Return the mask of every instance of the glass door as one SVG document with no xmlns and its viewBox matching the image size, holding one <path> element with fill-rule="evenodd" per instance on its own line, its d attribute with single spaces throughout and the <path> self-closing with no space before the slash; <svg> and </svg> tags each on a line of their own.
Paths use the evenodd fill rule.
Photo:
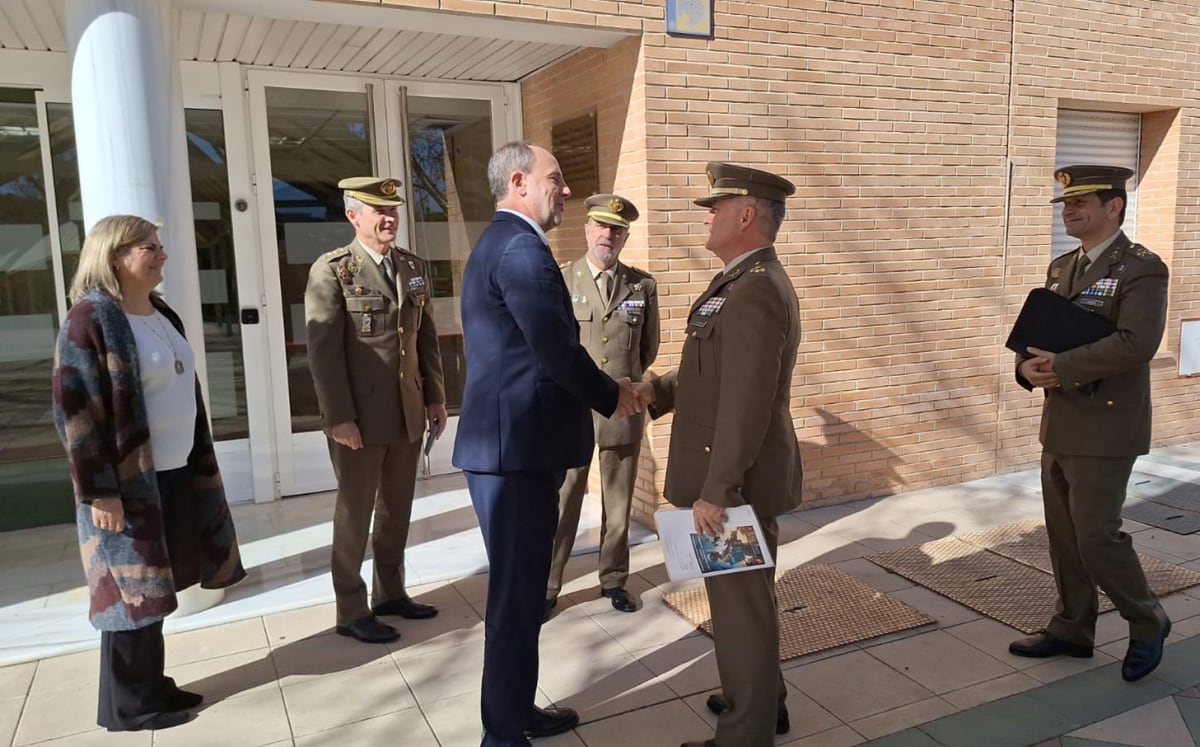
<svg viewBox="0 0 1200 747">
<path fill-rule="evenodd" d="M 453 471 L 450 459 L 465 378 L 463 338 L 459 299 L 462 275 L 471 248 L 491 219 L 494 209 L 486 172 L 490 155 L 506 138 L 499 137 L 502 126 L 500 91 L 494 87 L 468 89 L 410 83 L 396 93 L 405 116 L 407 140 L 410 231 L 409 249 L 428 262 L 432 281 L 433 313 L 439 336 L 450 421 L 447 434 L 438 442 L 430 456 L 430 474 Z"/>
<path fill-rule="evenodd" d="M 338 181 L 347 176 L 392 175 L 403 180 L 408 210 L 402 210 L 398 244 L 428 260 L 433 283 L 433 312 L 440 338 L 451 423 L 428 460 L 433 474 L 451 471 L 450 457 L 463 383 L 463 346 L 457 291 L 470 247 L 491 218 L 493 207 L 486 176 L 487 159 L 509 130 L 504 121 L 504 88 L 494 85 L 468 85 L 440 82 L 405 83 L 353 77 L 268 71 L 248 71 L 257 206 L 260 223 L 268 345 L 266 356 L 271 375 L 280 494 L 291 495 L 332 489 L 335 485 L 307 359 L 304 318 L 304 294 L 309 268 L 321 254 L 351 242 L 354 231 L 346 220 Z"/>
<path fill-rule="evenodd" d="M 314 75 L 292 75 L 250 70 L 250 102 L 257 202 L 260 226 L 269 351 L 280 492 L 285 495 L 324 491 L 335 485 L 308 363 L 304 313 L 304 294 L 310 265 L 322 254 L 351 242 L 354 232 L 345 217 L 341 190 L 335 185 L 343 177 L 377 173 L 384 150 L 374 136 L 383 129 L 375 119 L 377 89 L 360 79 Z"/>
</svg>

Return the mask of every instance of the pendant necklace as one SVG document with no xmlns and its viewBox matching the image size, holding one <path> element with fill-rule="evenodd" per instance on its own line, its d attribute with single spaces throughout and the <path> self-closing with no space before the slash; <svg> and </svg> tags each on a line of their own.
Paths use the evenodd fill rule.
<svg viewBox="0 0 1200 747">
<path fill-rule="evenodd" d="M 160 313 L 156 311 L 152 316 L 156 324 L 151 324 L 149 320 L 144 317 L 138 316 L 139 319 L 143 319 L 146 325 L 154 335 L 167 344 L 171 351 L 174 361 L 174 369 L 177 375 L 183 375 L 185 371 L 185 366 L 179 357 L 168 330 L 163 325 Z"/>
</svg>

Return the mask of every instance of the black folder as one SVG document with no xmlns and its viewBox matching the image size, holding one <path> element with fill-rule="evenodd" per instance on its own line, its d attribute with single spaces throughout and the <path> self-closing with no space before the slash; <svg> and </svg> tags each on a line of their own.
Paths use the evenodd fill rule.
<svg viewBox="0 0 1200 747">
<path fill-rule="evenodd" d="M 1027 347 L 1034 347 L 1051 352 L 1058 353 L 1096 341 L 1113 333 L 1117 329 L 1113 322 L 1082 307 L 1046 288 L 1037 288 L 1030 291 L 1005 344 L 1007 348 L 1021 355 L 1027 355 Z"/>
</svg>

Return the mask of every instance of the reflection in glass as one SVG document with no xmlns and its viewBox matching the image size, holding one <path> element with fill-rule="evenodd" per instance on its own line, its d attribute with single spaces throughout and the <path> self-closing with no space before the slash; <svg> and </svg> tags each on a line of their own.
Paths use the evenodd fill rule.
<svg viewBox="0 0 1200 747">
<path fill-rule="evenodd" d="M 478 100 L 409 96 L 408 101 L 408 133 L 410 142 L 414 252 L 429 262 L 432 279 L 433 310 L 439 335 L 446 380 L 447 406 L 452 415 L 458 412 L 464 379 L 462 328 L 458 293 L 469 250 L 491 219 L 494 209 L 486 174 L 487 163 L 493 149 L 490 103 Z"/>
<path fill-rule="evenodd" d="M 55 339 L 59 325 L 38 122 L 33 91 L 0 89 L 0 531 L 69 520 L 73 513 L 73 501 L 65 457 L 53 424 L 51 413 L 51 376 Z"/>
<path fill-rule="evenodd" d="M 303 298 L 310 266 L 322 254 L 351 242 L 354 232 L 345 217 L 341 190 L 336 187 L 340 178 L 373 174 L 367 93 L 322 91 L 318 97 L 306 89 L 267 88 L 265 92 L 278 250 L 290 405 L 293 433 L 320 430 L 319 410 L 307 361 Z"/>
</svg>

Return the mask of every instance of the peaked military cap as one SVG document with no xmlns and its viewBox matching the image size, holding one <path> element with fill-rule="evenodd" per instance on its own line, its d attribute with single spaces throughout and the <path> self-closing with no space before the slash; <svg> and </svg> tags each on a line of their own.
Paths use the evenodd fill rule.
<svg viewBox="0 0 1200 747">
<path fill-rule="evenodd" d="M 710 207 L 718 201 L 726 198 L 740 196 L 754 196 L 782 203 L 795 191 L 795 185 L 786 179 L 771 173 L 753 168 L 720 162 L 708 162 L 706 172 L 710 187 L 710 195 L 694 200 L 695 205 Z"/>
<path fill-rule="evenodd" d="M 622 197 L 612 194 L 595 194 L 585 199 L 585 204 L 588 210 L 587 216 L 601 223 L 626 228 L 639 217 L 639 211 L 633 203 Z"/>
<path fill-rule="evenodd" d="M 344 190 L 344 194 L 355 198 L 366 204 L 378 207 L 391 207 L 403 205 L 404 199 L 400 193 L 401 180 L 388 177 L 353 177 L 343 179 L 338 182 L 338 187 Z"/>
<path fill-rule="evenodd" d="M 1069 198 L 1106 190 L 1125 190 L 1125 181 L 1133 176 L 1133 171 L 1127 168 L 1103 165 L 1072 165 L 1055 170 L 1054 177 L 1063 187 L 1062 194 L 1052 199 L 1051 203 L 1061 202 Z"/>
</svg>

